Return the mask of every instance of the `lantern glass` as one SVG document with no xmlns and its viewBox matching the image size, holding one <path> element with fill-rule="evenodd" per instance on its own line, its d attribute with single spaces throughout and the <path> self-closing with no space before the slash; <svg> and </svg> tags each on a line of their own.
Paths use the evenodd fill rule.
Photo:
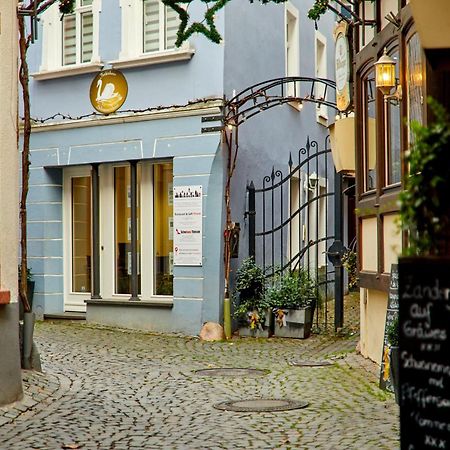
<svg viewBox="0 0 450 450">
<path fill-rule="evenodd" d="M 384 53 L 380 58 L 375 64 L 376 72 L 376 87 L 382 91 L 384 95 L 389 95 L 392 88 L 396 87 L 396 81 L 395 60 L 390 57 L 387 53 L 386 47 Z"/>
<path fill-rule="evenodd" d="M 395 87 L 396 82 L 395 67 L 395 63 L 378 63 L 376 66 L 376 85 L 385 95 L 389 94 L 392 88 Z"/>
</svg>

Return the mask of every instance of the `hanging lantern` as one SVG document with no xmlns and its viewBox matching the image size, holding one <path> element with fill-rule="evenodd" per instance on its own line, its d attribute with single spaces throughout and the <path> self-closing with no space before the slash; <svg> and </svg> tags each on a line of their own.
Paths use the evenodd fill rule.
<svg viewBox="0 0 450 450">
<path fill-rule="evenodd" d="M 391 91 L 396 85 L 395 61 L 387 54 L 386 47 L 384 53 L 380 58 L 375 64 L 376 74 L 376 87 L 385 95 L 389 95 Z"/>
</svg>

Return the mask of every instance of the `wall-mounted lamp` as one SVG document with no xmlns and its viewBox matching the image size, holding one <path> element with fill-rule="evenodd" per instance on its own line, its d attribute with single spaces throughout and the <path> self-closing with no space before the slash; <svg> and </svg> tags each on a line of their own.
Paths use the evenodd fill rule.
<svg viewBox="0 0 450 450">
<path fill-rule="evenodd" d="M 400 101 L 402 97 L 402 92 L 401 85 L 397 85 L 395 70 L 395 60 L 390 57 L 387 52 L 385 47 L 384 53 L 375 64 L 376 74 L 376 86 L 383 94 L 386 102 L 390 99 L 395 99 L 398 101 Z M 396 88 L 395 92 L 391 95 L 391 89 Z"/>
<path fill-rule="evenodd" d="M 319 176 L 314 172 L 308 176 L 308 187 L 310 191 L 315 191 L 316 188 L 318 184 L 319 178 Z"/>
</svg>

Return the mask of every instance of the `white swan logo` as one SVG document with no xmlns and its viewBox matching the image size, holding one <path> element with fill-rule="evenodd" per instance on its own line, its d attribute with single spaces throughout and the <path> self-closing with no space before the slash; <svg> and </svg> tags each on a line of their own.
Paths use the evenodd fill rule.
<svg viewBox="0 0 450 450">
<path fill-rule="evenodd" d="M 95 109 L 100 112 L 106 114 L 114 112 L 122 106 L 126 98 L 128 89 L 126 80 L 121 72 L 114 70 L 108 70 L 102 72 L 97 75 L 91 84 L 90 95 L 91 102 Z"/>
</svg>

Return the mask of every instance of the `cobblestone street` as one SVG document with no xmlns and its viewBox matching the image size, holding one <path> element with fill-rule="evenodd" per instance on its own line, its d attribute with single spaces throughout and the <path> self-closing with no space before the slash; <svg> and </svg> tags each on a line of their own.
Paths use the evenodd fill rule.
<svg viewBox="0 0 450 450">
<path fill-rule="evenodd" d="M 391 394 L 384 393 L 377 388 L 378 371 L 375 365 L 355 353 L 356 337 L 342 338 L 315 335 L 305 341 L 272 339 L 267 340 L 235 339 L 231 342 L 205 343 L 196 339 L 90 327 L 81 322 L 39 322 L 36 333 L 45 373 L 24 372 L 25 397 L 22 402 L 0 409 L 0 450 L 65 449 L 169 449 L 362 449 L 398 449 L 398 409 Z M 213 405 L 226 400 L 274 398 L 308 401 L 310 405 L 304 409 L 271 413 L 240 413 L 216 410 Z M 214 367 L 234 367 L 268 369 L 268 375 L 255 377 L 206 377 L 195 374 L 194 370 Z M 296 367 L 289 362 L 305 360 L 330 360 L 334 364 L 324 367 Z"/>
</svg>

